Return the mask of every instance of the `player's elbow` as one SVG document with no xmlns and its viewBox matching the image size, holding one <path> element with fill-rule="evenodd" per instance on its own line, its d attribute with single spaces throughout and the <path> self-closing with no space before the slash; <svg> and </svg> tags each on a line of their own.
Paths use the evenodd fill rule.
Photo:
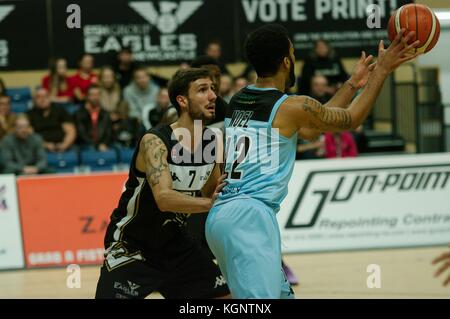
<svg viewBox="0 0 450 319">
<path fill-rule="evenodd" d="M 170 205 L 170 201 L 168 198 L 168 192 L 164 191 L 160 191 L 158 192 L 154 192 L 154 196 L 156 204 L 159 210 L 163 212 L 167 212 L 171 211 Z"/>
</svg>

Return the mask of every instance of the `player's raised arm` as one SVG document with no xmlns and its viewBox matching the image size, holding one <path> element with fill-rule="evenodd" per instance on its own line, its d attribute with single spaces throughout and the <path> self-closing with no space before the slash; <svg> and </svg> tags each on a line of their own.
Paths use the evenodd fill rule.
<svg viewBox="0 0 450 319">
<path fill-rule="evenodd" d="M 199 197 L 192 197 L 173 190 L 172 179 L 169 169 L 167 158 L 168 151 L 162 140 L 154 134 L 147 134 L 142 139 L 140 145 L 139 155 L 145 164 L 145 169 L 147 180 L 152 190 L 158 208 L 162 211 L 182 213 L 200 213 L 208 211 L 211 207 L 214 200 L 213 198 Z"/>
<path fill-rule="evenodd" d="M 377 64 L 368 79 L 367 84 L 360 95 L 353 101 L 347 109 L 344 109 L 327 104 L 327 107 L 314 99 L 306 96 L 294 96 L 286 100 L 285 104 L 285 108 L 288 121 L 293 121 L 297 130 L 304 127 L 323 131 L 339 131 L 353 129 L 357 128 L 366 118 L 372 108 L 374 103 L 380 92 L 386 78 L 400 65 L 415 58 L 418 54 L 409 54 L 410 51 L 420 43 L 417 41 L 410 45 L 404 45 L 414 37 L 414 32 L 410 32 L 406 37 L 402 38 L 403 33 L 401 31 L 386 51 L 382 40 L 379 47 L 379 54 Z"/>
</svg>

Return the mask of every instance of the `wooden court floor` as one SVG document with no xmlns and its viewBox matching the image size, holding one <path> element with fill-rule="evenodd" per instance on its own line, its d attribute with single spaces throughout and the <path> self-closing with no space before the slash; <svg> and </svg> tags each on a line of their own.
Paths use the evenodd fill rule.
<svg viewBox="0 0 450 319">
<path fill-rule="evenodd" d="M 362 251 L 286 255 L 284 259 L 300 279 L 300 285 L 294 287 L 297 298 L 450 298 L 450 287 L 442 287 L 443 275 L 439 278 L 433 278 L 433 274 L 437 267 L 431 264 L 432 259 L 443 252 L 448 251 L 448 246 L 437 247 Z M 65 269 L 53 269 L 8 271 L 0 272 L 0 298 L 93 298 L 100 268 L 96 266 L 81 267 L 81 288 L 67 289 L 66 282 L 68 274 Z M 366 283 L 368 275 L 367 266 L 371 264 L 376 264 L 380 266 L 381 274 L 381 288 L 368 288 Z M 152 294 L 149 298 L 161 298 L 160 294 Z"/>
</svg>

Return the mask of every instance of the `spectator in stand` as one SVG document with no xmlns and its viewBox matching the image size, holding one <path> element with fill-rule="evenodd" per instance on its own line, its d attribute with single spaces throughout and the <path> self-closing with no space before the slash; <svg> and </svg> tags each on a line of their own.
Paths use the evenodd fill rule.
<svg viewBox="0 0 450 319">
<path fill-rule="evenodd" d="M 9 133 L 13 132 L 14 128 L 14 123 L 16 118 L 16 114 L 12 113 L 11 110 L 11 99 L 9 96 L 5 95 L 0 95 L 0 141 L 1 141 L 3 137 Z"/>
<path fill-rule="evenodd" d="M 208 43 L 205 50 L 205 54 L 210 57 L 211 57 L 216 60 L 220 68 L 221 74 L 230 74 L 229 70 L 227 68 L 221 59 L 222 57 L 222 46 L 221 42 L 217 40 L 213 40 Z"/>
<path fill-rule="evenodd" d="M 298 93 L 304 95 L 311 95 L 311 80 L 314 75 L 320 74 L 326 77 L 328 81 L 328 85 L 332 88 L 329 93 L 334 94 L 339 87 L 343 83 L 348 79 L 348 75 L 344 68 L 342 63 L 328 43 L 322 39 L 315 42 L 314 48 L 310 55 L 306 57 L 300 77 L 298 85 Z"/>
<path fill-rule="evenodd" d="M 353 131 L 352 132 L 353 137 L 357 147 L 358 153 L 364 153 L 368 152 L 369 147 L 368 143 L 369 141 L 367 135 L 365 134 L 364 125 L 361 125 Z"/>
<path fill-rule="evenodd" d="M 67 74 L 67 61 L 63 58 L 58 58 L 54 59 L 51 59 L 49 65 L 49 71 L 51 72 L 42 79 L 42 87 L 46 89 L 49 92 L 51 101 L 57 103 L 67 103 L 73 101 L 74 95 L 74 89 L 73 84 L 71 78 Z"/>
<path fill-rule="evenodd" d="M 358 155 L 358 151 L 352 133 L 346 131 L 344 132 L 336 132 L 334 133 L 328 132 L 324 134 L 324 158 L 336 158 L 355 157 Z"/>
<path fill-rule="evenodd" d="M 75 120 L 78 136 L 78 142 L 82 148 L 89 148 L 93 147 L 101 151 L 107 151 L 110 145 L 112 136 L 112 131 L 109 113 L 102 108 L 100 102 L 100 87 L 96 84 L 92 84 L 88 89 L 86 96 L 86 101 L 83 107 L 75 113 Z"/>
<path fill-rule="evenodd" d="M 297 150 L 297 154 L 296 159 L 298 160 L 317 159 L 322 157 L 323 153 L 323 143 L 324 145 L 323 139 L 320 138 L 315 141 L 307 141 L 300 138 L 298 139 Z"/>
<path fill-rule="evenodd" d="M 16 117 L 14 124 L 14 132 L 5 136 L 0 145 L 0 152 L 2 155 L 4 163 L 4 173 L 23 175 L 30 175 L 49 172 L 47 168 L 47 158 L 42 139 L 38 134 L 34 133 L 26 115 L 21 114 Z"/>
<path fill-rule="evenodd" d="M 160 88 L 157 84 L 153 81 L 145 68 L 137 68 L 134 73 L 133 77 L 133 81 L 125 88 L 124 93 L 124 100 L 128 103 L 129 107 L 129 117 L 134 117 L 138 119 L 142 124 L 142 114 L 144 107 L 148 104 L 156 106 L 156 98 Z"/>
<path fill-rule="evenodd" d="M 75 141 L 76 137 L 76 129 L 71 117 L 63 107 L 52 104 L 48 92 L 44 87 L 36 90 L 34 98 L 34 103 L 33 108 L 29 111 L 27 113 L 30 123 L 35 133 L 39 134 L 43 138 L 44 148 L 49 152 L 63 152 L 69 149 Z"/>
<path fill-rule="evenodd" d="M 143 113 L 144 125 L 147 130 L 158 125 L 170 125 L 178 119 L 178 114 L 175 108 L 170 104 L 170 100 L 167 88 L 161 88 L 157 98 L 156 107 L 151 106 L 147 106 Z"/>
<path fill-rule="evenodd" d="M 116 79 L 115 72 L 113 68 L 109 66 L 105 66 L 101 68 L 99 76 L 100 98 L 100 103 L 103 108 L 108 112 L 112 112 L 116 110 L 121 99 L 121 91 L 120 86 Z"/>
<path fill-rule="evenodd" d="M 6 95 L 6 87 L 3 80 L 0 77 L 0 96 Z"/>
<path fill-rule="evenodd" d="M 248 85 L 249 85 L 249 83 L 247 79 L 243 77 L 239 77 L 234 80 L 233 92 L 236 93 L 240 91 L 240 90 Z"/>
<path fill-rule="evenodd" d="M 229 103 L 234 93 L 232 89 L 233 89 L 233 78 L 229 75 L 225 75 L 227 74 L 221 76 L 220 83 L 220 89 L 219 94 L 225 101 L 225 102 Z"/>
<path fill-rule="evenodd" d="M 123 47 L 117 54 L 117 60 L 115 65 L 115 69 L 120 86 L 122 90 L 130 84 L 132 80 L 134 71 L 137 67 L 136 63 L 134 62 L 133 57 L 132 51 L 130 47 Z"/>
<path fill-rule="evenodd" d="M 78 71 L 74 76 L 70 78 L 71 83 L 72 81 L 74 96 L 77 102 L 82 102 L 85 100 L 87 91 L 90 85 L 97 82 L 97 75 L 93 72 L 94 64 L 94 59 L 92 55 L 84 53 L 81 57 L 78 63 L 79 67 Z"/>
<path fill-rule="evenodd" d="M 122 101 L 115 110 L 110 113 L 111 124 L 112 128 L 112 141 L 117 147 L 121 147 L 134 148 L 142 133 L 143 133 L 141 124 L 139 122 L 136 118 L 130 118 L 128 115 L 128 105 L 126 101 Z"/>
<path fill-rule="evenodd" d="M 328 81 L 326 77 L 320 74 L 319 74 L 312 76 L 311 83 L 311 97 L 317 100 L 323 104 L 327 103 L 331 98 L 333 96 L 329 93 L 330 89 L 328 85 Z"/>
</svg>

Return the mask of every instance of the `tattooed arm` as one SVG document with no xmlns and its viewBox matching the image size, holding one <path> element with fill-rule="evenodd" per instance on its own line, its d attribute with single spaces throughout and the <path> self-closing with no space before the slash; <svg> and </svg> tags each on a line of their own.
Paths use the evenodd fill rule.
<svg viewBox="0 0 450 319">
<path fill-rule="evenodd" d="M 327 107 L 314 99 L 304 96 L 296 96 L 288 98 L 283 105 L 283 109 L 281 113 L 281 119 L 274 122 L 274 127 L 280 128 L 280 132 L 284 135 L 290 136 L 302 128 L 307 128 L 319 131 L 339 131 L 352 129 L 356 129 L 365 119 L 372 108 L 374 103 L 380 92 L 384 82 L 388 75 L 396 69 L 400 65 L 415 58 L 419 54 L 410 54 L 411 50 L 418 46 L 419 41 L 406 45 L 414 36 L 414 32 L 410 32 L 406 37 L 403 37 L 404 30 L 402 30 L 391 44 L 388 49 L 384 49 L 384 42 L 380 41 L 377 64 L 374 67 L 373 71 L 368 78 L 367 84 L 360 95 L 345 109 L 331 106 Z"/>
<path fill-rule="evenodd" d="M 173 190 L 172 179 L 167 161 L 167 156 L 168 152 L 166 147 L 162 140 L 153 134 L 146 134 L 141 140 L 139 152 L 136 164 L 138 170 L 145 171 L 147 180 L 152 190 L 154 197 L 159 209 L 162 211 L 182 213 L 201 213 L 209 211 L 215 198 L 197 197 L 193 197 Z"/>
</svg>

